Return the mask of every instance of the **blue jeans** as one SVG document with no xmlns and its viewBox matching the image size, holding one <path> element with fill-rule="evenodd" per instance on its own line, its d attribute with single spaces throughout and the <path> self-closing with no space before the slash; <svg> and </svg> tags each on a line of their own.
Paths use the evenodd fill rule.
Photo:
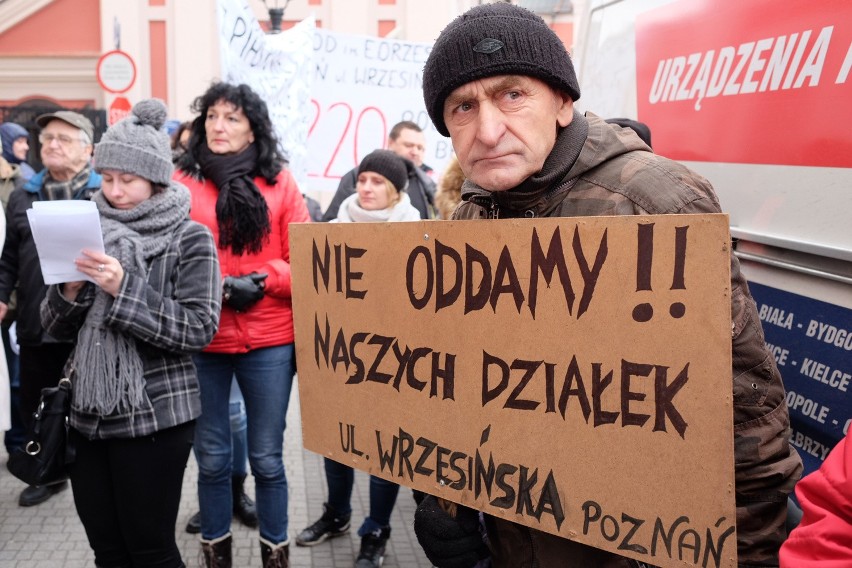
<svg viewBox="0 0 852 568">
<path fill-rule="evenodd" d="M 286 541 L 288 528 L 288 487 L 283 461 L 283 442 L 286 416 L 295 369 L 294 344 L 254 350 L 243 354 L 203 353 L 194 356 L 201 388 L 202 414 L 197 423 L 195 442 L 195 453 L 199 469 L 198 491 L 201 514 L 201 536 L 208 541 L 229 534 L 233 511 L 231 483 L 233 460 L 229 405 L 232 376 L 236 378 L 244 399 L 248 424 L 247 437 L 250 468 L 255 480 L 257 512 L 261 537 L 275 544 Z"/>
<path fill-rule="evenodd" d="M 396 501 L 399 490 L 399 485 L 375 476 L 370 476 L 369 491 L 370 495 L 370 509 L 369 514 L 363 522 L 358 532 L 360 537 L 389 525 L 392 511 Z M 344 515 L 351 513 L 351 495 L 354 482 L 354 470 L 350 467 L 330 459 L 324 457 L 324 463 L 329 493 L 328 504 L 337 512 Z"/>
<path fill-rule="evenodd" d="M 229 410 L 230 424 L 232 436 L 232 477 L 243 477 L 247 475 L 247 419 L 245 411 L 245 404 L 235 377 L 231 384 L 229 403 Z"/>
</svg>

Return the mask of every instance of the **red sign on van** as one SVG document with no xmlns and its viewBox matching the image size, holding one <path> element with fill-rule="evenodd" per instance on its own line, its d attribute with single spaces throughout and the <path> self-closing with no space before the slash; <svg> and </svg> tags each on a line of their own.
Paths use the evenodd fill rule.
<svg viewBox="0 0 852 568">
<path fill-rule="evenodd" d="M 852 138 L 848 135 L 852 120 L 852 3 L 845 0 L 823 0 L 818 11 L 808 0 L 790 0 L 780 8 L 774 1 L 730 2 L 684 0 L 641 15 L 636 24 L 637 82 L 638 118 L 652 128 L 655 151 L 675 160 L 833 167 L 852 167 Z"/>
</svg>

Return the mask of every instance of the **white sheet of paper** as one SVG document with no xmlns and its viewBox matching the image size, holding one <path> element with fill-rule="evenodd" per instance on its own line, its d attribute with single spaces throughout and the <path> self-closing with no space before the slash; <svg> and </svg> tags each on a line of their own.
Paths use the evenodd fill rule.
<svg viewBox="0 0 852 568">
<path fill-rule="evenodd" d="M 27 214 L 37 250 L 45 285 L 84 280 L 94 281 L 83 273 L 77 270 L 74 259 L 82 257 L 82 249 L 104 252 L 103 238 L 98 210 L 94 202 L 80 200 L 63 200 L 59 201 L 35 201 L 32 209 L 27 210 Z"/>
</svg>

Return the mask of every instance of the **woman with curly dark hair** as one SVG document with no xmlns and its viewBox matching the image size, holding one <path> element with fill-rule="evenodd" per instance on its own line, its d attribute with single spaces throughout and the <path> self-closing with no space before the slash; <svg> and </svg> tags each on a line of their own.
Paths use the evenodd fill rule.
<svg viewBox="0 0 852 568">
<path fill-rule="evenodd" d="M 215 82 L 191 107 L 198 115 L 194 122 L 187 152 L 179 158 L 177 179 L 189 187 L 192 194 L 191 218 L 209 227 L 216 239 L 223 280 L 223 305 L 218 332 L 206 350 L 195 357 L 201 388 L 202 413 L 197 426 L 195 449 L 199 470 L 198 490 L 201 518 L 202 551 L 207 566 L 231 567 L 232 463 L 229 399 L 232 376 L 236 378 L 244 398 L 248 422 L 249 461 L 255 483 L 262 558 L 264 567 L 289 566 L 288 492 L 282 452 L 285 421 L 295 367 L 288 224 L 310 221 L 304 200 L 279 151 L 266 104 L 249 86 Z"/>
</svg>

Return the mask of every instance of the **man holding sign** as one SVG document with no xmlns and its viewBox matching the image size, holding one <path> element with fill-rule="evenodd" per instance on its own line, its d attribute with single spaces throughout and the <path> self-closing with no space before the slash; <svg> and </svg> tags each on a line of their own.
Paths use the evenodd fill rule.
<svg viewBox="0 0 852 568">
<path fill-rule="evenodd" d="M 455 210 L 454 219 L 475 219 L 720 213 L 718 199 L 708 181 L 679 164 L 656 155 L 630 130 L 612 126 L 596 116 L 576 113 L 573 103 L 581 96 L 572 63 L 561 41 L 541 18 L 522 8 L 504 3 L 476 6 L 449 24 L 435 43 L 424 69 L 423 85 L 426 107 L 438 131 L 450 138 L 467 179 L 462 189 L 463 203 Z M 801 472 L 801 460 L 789 444 L 789 422 L 782 379 L 766 346 L 756 309 L 736 258 L 731 253 L 732 369 L 738 557 L 740 566 L 777 566 L 779 546 L 785 537 L 786 500 Z M 430 497 L 419 506 L 415 526 L 422 547 L 437 566 L 472 566 L 481 555 L 490 555 L 494 567 L 541 566 L 636 566 L 637 561 L 491 516 L 484 517 L 490 551 L 484 551 L 475 512 L 462 507 L 451 516 Z M 633 319 L 640 323 L 651 318 L 650 304 L 634 309 Z M 627 470 L 611 472 L 613 476 L 631 476 Z"/>
</svg>

